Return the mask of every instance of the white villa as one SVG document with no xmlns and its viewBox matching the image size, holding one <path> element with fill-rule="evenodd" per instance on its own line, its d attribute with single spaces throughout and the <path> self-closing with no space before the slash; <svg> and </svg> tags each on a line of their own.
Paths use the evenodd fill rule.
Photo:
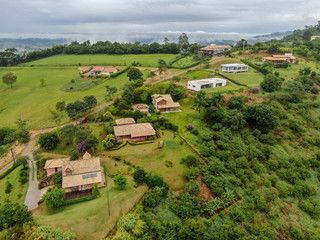
<svg viewBox="0 0 320 240">
<path fill-rule="evenodd" d="M 221 65 L 222 69 L 223 72 L 234 73 L 244 72 L 248 71 L 249 67 L 248 65 L 239 63 L 233 63 L 231 64 L 223 64 Z"/>
<path fill-rule="evenodd" d="M 188 89 L 196 91 L 199 91 L 212 88 L 226 86 L 227 82 L 225 79 L 215 78 L 211 78 L 207 79 L 204 79 L 192 81 L 188 81 Z"/>
</svg>

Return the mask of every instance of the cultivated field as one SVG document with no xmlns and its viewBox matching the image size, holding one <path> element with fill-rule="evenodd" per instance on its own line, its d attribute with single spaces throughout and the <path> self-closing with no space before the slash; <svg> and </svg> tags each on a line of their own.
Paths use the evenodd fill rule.
<svg viewBox="0 0 320 240">
<path fill-rule="evenodd" d="M 134 61 L 139 62 L 142 66 L 147 67 L 158 67 L 158 60 L 162 59 L 168 63 L 174 60 L 177 55 L 173 54 L 148 54 L 142 55 L 144 54 L 134 55 L 117 55 L 97 54 L 93 55 L 89 54 L 85 54 L 83 55 L 58 55 L 22 64 L 22 66 L 80 66 L 90 65 L 88 66 L 95 65 L 110 66 L 114 66 L 120 65 L 118 66 L 131 65 Z"/>
</svg>

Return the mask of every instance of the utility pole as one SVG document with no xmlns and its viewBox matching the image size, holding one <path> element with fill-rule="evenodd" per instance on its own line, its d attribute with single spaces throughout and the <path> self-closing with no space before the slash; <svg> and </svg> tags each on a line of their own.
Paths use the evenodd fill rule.
<svg viewBox="0 0 320 240">
<path fill-rule="evenodd" d="M 11 146 L 10 151 L 12 155 L 13 161 L 15 162 L 14 152 L 12 147 Z"/>
</svg>

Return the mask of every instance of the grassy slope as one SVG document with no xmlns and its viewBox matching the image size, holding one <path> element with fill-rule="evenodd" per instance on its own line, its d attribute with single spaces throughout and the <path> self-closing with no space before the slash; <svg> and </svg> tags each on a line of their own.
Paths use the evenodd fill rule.
<svg viewBox="0 0 320 240">
<path fill-rule="evenodd" d="M 29 120 L 30 128 L 42 128 L 56 125 L 51 119 L 49 110 L 54 110 L 57 101 L 65 101 L 68 103 L 82 98 L 87 95 L 93 95 L 97 97 L 99 101 L 103 100 L 105 93 L 105 85 L 118 88 L 118 94 L 120 94 L 125 83 L 128 82 L 128 78 L 125 73 L 113 79 L 107 80 L 101 84 L 89 90 L 72 92 L 65 92 L 59 89 L 78 74 L 77 68 L 68 67 L 46 68 L 16 68 L 4 68 L 0 69 L 0 78 L 8 72 L 12 72 L 17 75 L 18 79 L 13 89 L 0 82 L 0 90 L 1 94 L 0 105 L 0 109 L 6 108 L 5 110 L 0 112 L 0 125 L 13 126 L 16 119 L 20 117 Z M 43 77 L 46 81 L 46 87 L 41 87 L 39 79 Z M 63 120 L 63 122 L 69 121 L 68 120 L 67 116 Z"/>
<path fill-rule="evenodd" d="M 193 60 L 193 56 L 188 56 L 186 57 L 185 57 L 174 63 L 172 66 L 177 68 L 186 67 L 196 62 Z"/>
<path fill-rule="evenodd" d="M 27 191 L 28 187 L 28 183 L 27 183 L 22 186 L 21 185 L 18 180 L 19 179 L 19 175 L 20 169 L 24 168 L 21 166 L 19 166 L 5 178 L 0 180 L 0 203 L 2 203 L 5 196 L 6 195 L 5 192 L 6 182 L 8 178 L 9 182 L 13 185 L 12 191 L 9 195 L 9 201 L 12 202 L 17 202 L 23 204 Z M 22 197 L 20 199 L 18 196 L 19 193 L 22 193 Z"/>
<path fill-rule="evenodd" d="M 112 180 L 108 177 L 109 191 L 110 207 L 111 215 L 108 217 L 107 198 L 107 188 L 105 187 L 100 189 L 101 197 L 94 200 L 71 205 L 57 209 L 47 209 L 43 203 L 40 207 L 32 212 L 36 223 L 43 225 L 49 225 L 77 233 L 77 239 L 82 240 L 88 239 L 97 240 L 103 239 L 106 235 L 113 227 L 121 216 L 130 210 L 143 195 L 148 188 L 145 186 L 134 188 L 132 177 L 129 177 L 129 184 L 123 191 L 113 186 Z"/>
<path fill-rule="evenodd" d="M 145 67 L 158 67 L 158 60 L 161 59 L 165 60 L 167 62 L 173 61 L 176 56 L 175 54 L 162 54 L 128 55 L 118 55 L 96 54 L 94 55 L 86 54 L 84 55 L 58 55 L 38 60 L 23 64 L 25 66 L 79 66 L 79 64 L 84 65 L 103 65 L 107 66 L 114 65 L 129 65 L 135 61 L 141 63 Z"/>
<path fill-rule="evenodd" d="M 107 155 L 120 155 L 123 159 L 132 163 L 136 165 L 144 167 L 148 172 L 153 172 L 163 176 L 166 181 L 170 184 L 171 189 L 176 190 L 181 189 L 185 183 L 185 179 L 183 178 L 184 166 L 179 163 L 180 159 L 188 155 L 194 155 L 185 145 L 181 144 L 181 142 L 177 137 L 173 140 L 173 133 L 170 131 L 162 131 L 164 135 L 161 134 L 161 138 L 153 143 L 149 144 L 140 145 L 132 146 L 128 144 L 124 147 L 118 150 L 114 151 L 107 152 Z M 165 166 L 165 160 L 169 160 L 173 162 L 173 167 L 169 168 Z M 158 149 L 158 143 L 161 139 L 164 143 L 163 149 Z M 117 162 L 111 160 L 115 163 Z"/>
</svg>

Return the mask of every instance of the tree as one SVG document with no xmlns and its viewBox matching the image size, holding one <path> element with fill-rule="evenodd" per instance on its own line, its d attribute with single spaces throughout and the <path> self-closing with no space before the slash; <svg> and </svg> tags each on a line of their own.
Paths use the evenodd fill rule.
<svg viewBox="0 0 320 240">
<path fill-rule="evenodd" d="M 141 167 L 139 167 L 135 170 L 134 175 L 135 176 L 133 176 L 136 183 L 139 184 L 143 184 L 146 180 L 146 171 Z"/>
<path fill-rule="evenodd" d="M 190 181 L 184 186 L 187 192 L 191 195 L 197 195 L 200 191 L 200 185 L 197 181 L 193 180 Z"/>
<path fill-rule="evenodd" d="M 31 211 L 29 211 L 25 205 L 21 205 L 17 203 L 12 203 L 8 204 L 5 204 L 0 206 L 0 231 L 1 231 L 6 228 L 8 228 L 12 226 L 17 225 L 21 227 L 24 223 L 29 222 L 33 220 Z"/>
<path fill-rule="evenodd" d="M 16 163 L 20 165 L 23 165 L 24 169 L 27 169 L 28 165 L 28 160 L 31 159 L 27 156 L 21 156 L 17 158 Z"/>
<path fill-rule="evenodd" d="M 142 80 L 143 73 L 138 69 L 136 68 L 130 68 L 127 74 L 127 78 L 128 76 L 130 81 L 134 81 L 134 82 L 138 80 Z"/>
<path fill-rule="evenodd" d="M 89 135 L 88 135 L 85 141 L 86 141 L 87 145 L 87 147 L 92 149 L 93 151 L 93 153 L 96 146 L 99 142 L 98 138 L 95 136 L 91 134 Z"/>
<path fill-rule="evenodd" d="M 106 148 L 110 148 L 114 146 L 116 139 L 115 141 L 115 136 L 112 134 L 108 134 L 105 139 L 104 141 L 103 139 L 103 143 Z"/>
<path fill-rule="evenodd" d="M 188 155 L 190 156 L 187 156 L 181 159 L 181 163 L 185 164 L 186 166 L 190 168 L 190 167 L 194 167 L 198 165 L 199 160 L 194 156 L 192 155 Z"/>
<path fill-rule="evenodd" d="M 124 189 L 127 184 L 127 178 L 121 174 L 117 175 L 117 176 L 113 178 L 114 183 L 121 189 Z"/>
<path fill-rule="evenodd" d="M 17 81 L 17 76 L 10 72 L 6 74 L 2 77 L 2 79 L 4 84 L 12 86 L 10 87 L 13 88 L 13 84 Z"/>
<path fill-rule="evenodd" d="M 169 40 L 166 36 L 164 39 L 164 43 L 166 46 L 169 42 Z"/>
<path fill-rule="evenodd" d="M 93 188 L 92 189 L 92 194 L 95 198 L 100 197 L 100 193 L 97 183 L 95 183 Z"/>
<path fill-rule="evenodd" d="M 22 119 L 20 118 L 22 117 L 18 118 L 16 122 L 15 122 L 19 129 L 23 129 L 21 130 L 25 129 L 26 126 L 28 121 L 27 119 Z"/>
<path fill-rule="evenodd" d="M 278 44 L 277 43 L 273 43 L 268 47 L 267 52 L 270 53 L 275 53 L 280 52 L 280 49 Z"/>
<path fill-rule="evenodd" d="M 72 144 L 76 133 L 78 130 L 78 128 L 72 124 L 70 124 L 63 126 L 60 130 L 59 135 L 62 140 L 67 144 Z"/>
<path fill-rule="evenodd" d="M 77 149 L 79 153 L 84 153 L 87 149 L 87 145 L 86 141 L 83 141 L 78 144 L 77 145 Z"/>
<path fill-rule="evenodd" d="M 46 80 L 42 78 L 40 80 L 41 87 L 44 87 Z"/>
<path fill-rule="evenodd" d="M 60 101 L 56 103 L 56 110 L 62 112 L 65 110 L 66 106 L 66 105 L 65 101 Z"/>
<path fill-rule="evenodd" d="M 106 97 L 108 97 L 111 101 L 113 96 L 117 91 L 118 89 L 115 87 L 111 87 L 108 85 L 104 86 L 106 87 L 106 93 L 107 91 Z"/>
<path fill-rule="evenodd" d="M 303 36 L 303 40 L 310 41 L 312 34 L 312 32 L 308 29 L 309 30 L 305 30 Z"/>
<path fill-rule="evenodd" d="M 79 152 L 76 150 L 72 150 L 70 154 L 70 161 L 77 160 L 79 159 Z"/>
<path fill-rule="evenodd" d="M 186 239 L 191 240 L 196 240 L 203 239 L 204 233 L 204 227 L 202 222 L 201 221 L 197 221 L 193 219 L 188 219 L 183 226 L 179 232 L 179 239 L 184 240 Z"/>
<path fill-rule="evenodd" d="M 41 134 L 40 135 L 38 139 L 38 143 L 40 146 L 42 148 L 46 150 L 52 150 L 56 148 L 59 142 L 59 138 L 56 132 L 50 132 Z"/>
<path fill-rule="evenodd" d="M 147 76 L 148 78 L 152 78 L 153 79 L 156 75 L 157 74 L 153 71 L 150 71 Z"/>
<path fill-rule="evenodd" d="M 86 103 L 87 107 L 90 109 L 97 105 L 97 100 L 95 96 L 89 95 L 91 96 L 85 96 L 83 99 L 84 103 Z"/>
<path fill-rule="evenodd" d="M 151 94 L 149 91 L 146 98 L 146 103 L 148 104 L 152 104 L 153 99 Z"/>
<path fill-rule="evenodd" d="M 44 201 L 47 206 L 51 208 L 59 207 L 63 205 L 64 203 L 65 190 L 61 188 L 55 186 L 47 191 L 47 192 L 44 196 Z"/>
<path fill-rule="evenodd" d="M 262 89 L 267 92 L 273 92 L 281 88 L 282 83 L 282 79 L 278 77 L 277 77 L 273 74 L 268 74 L 264 77 L 264 81 L 260 84 Z"/>
<path fill-rule="evenodd" d="M 158 70 L 160 75 L 162 75 L 162 73 L 166 71 L 167 65 L 166 63 L 163 59 L 159 59 L 158 62 Z"/>
<path fill-rule="evenodd" d="M 230 98 L 228 105 L 230 109 L 241 109 L 243 105 L 243 97 L 241 96 L 234 96 Z"/>
<path fill-rule="evenodd" d="M 182 33 L 179 37 L 179 41 L 178 44 L 180 48 L 180 49 L 182 52 L 187 51 L 188 51 L 190 45 L 188 39 L 188 35 L 187 37 L 186 33 Z"/>
<path fill-rule="evenodd" d="M 158 187 L 157 187 L 152 190 L 146 193 L 143 198 L 142 201 L 144 206 L 152 208 L 154 208 L 160 204 L 162 197 L 162 189 Z"/>
</svg>

